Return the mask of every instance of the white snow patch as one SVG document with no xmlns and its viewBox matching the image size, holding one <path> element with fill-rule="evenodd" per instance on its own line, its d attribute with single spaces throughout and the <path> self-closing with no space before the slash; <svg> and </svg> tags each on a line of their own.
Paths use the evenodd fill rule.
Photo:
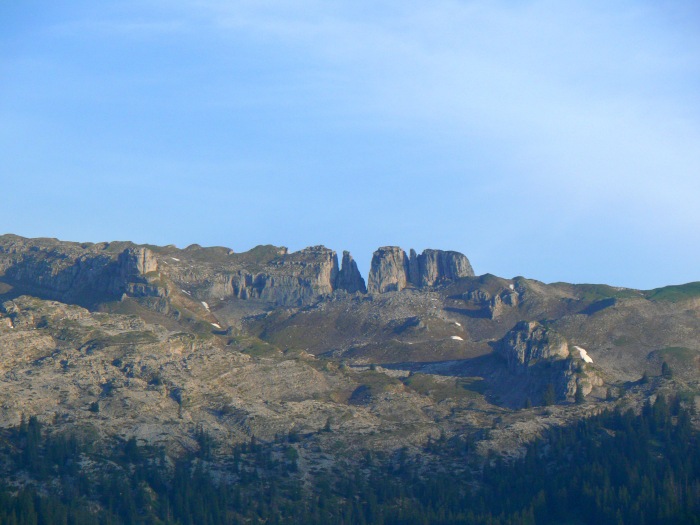
<svg viewBox="0 0 700 525">
<path fill-rule="evenodd" d="M 221 329 L 221 326 L 219 324 L 215 323 L 209 323 L 216 328 Z"/>
<path fill-rule="evenodd" d="M 173 260 L 179 262 L 180 260 L 180 259 L 173 257 L 170 258 Z"/>
<path fill-rule="evenodd" d="M 592 363 L 593 361 L 591 357 L 590 357 L 585 349 L 579 346 L 574 346 L 574 349 L 578 350 L 580 354 L 580 356 L 584 361 L 588 363 Z"/>
<path fill-rule="evenodd" d="M 463 326 L 458 322 L 454 322 L 455 325 L 459 327 Z"/>
<path fill-rule="evenodd" d="M 463 341 L 463 338 L 459 336 L 451 336 L 451 339 L 461 341 Z"/>
<path fill-rule="evenodd" d="M 511 290 L 514 290 L 514 284 L 510 284 L 509 287 Z"/>
<path fill-rule="evenodd" d="M 201 303 L 206 310 L 209 311 L 210 309 L 208 303 L 204 301 L 201 301 Z"/>
<path fill-rule="evenodd" d="M 190 292 L 183 289 L 181 291 L 186 294 L 191 296 L 191 293 Z"/>
</svg>

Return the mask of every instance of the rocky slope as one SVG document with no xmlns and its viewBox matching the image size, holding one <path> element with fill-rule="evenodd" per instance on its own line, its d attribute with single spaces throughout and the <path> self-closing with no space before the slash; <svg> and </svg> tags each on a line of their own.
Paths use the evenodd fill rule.
<svg viewBox="0 0 700 525">
<path fill-rule="evenodd" d="M 349 252 L 344 252 L 340 266 L 335 252 L 319 245 L 292 254 L 282 247 L 262 246 L 241 254 L 225 248 L 139 246 L 128 242 L 82 244 L 7 235 L 0 237 L 0 426 L 16 425 L 23 412 L 54 423 L 59 431 L 81 431 L 99 438 L 136 436 L 144 442 L 165 444 L 171 452 L 196 447 L 195 428 L 206 428 L 222 445 L 292 432 L 304 435 L 314 445 L 298 451 L 314 465 L 327 450 L 356 451 L 420 446 L 431 436 L 447 435 L 478 440 L 482 454 L 493 448 L 510 454 L 547 426 L 563 424 L 615 402 L 636 406 L 657 392 L 681 392 L 691 402 L 700 388 L 700 286 L 692 284 L 642 292 L 599 285 L 546 284 L 520 277 L 475 276 L 467 258 L 457 252 L 426 250 L 421 255 L 394 247 L 381 248 L 374 253 L 367 286 Z M 673 375 L 660 376 L 663 362 Z"/>
</svg>

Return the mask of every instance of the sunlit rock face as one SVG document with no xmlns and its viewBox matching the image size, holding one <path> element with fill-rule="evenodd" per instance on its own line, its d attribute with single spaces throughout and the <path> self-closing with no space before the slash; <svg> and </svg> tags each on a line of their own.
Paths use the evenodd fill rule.
<svg viewBox="0 0 700 525">
<path fill-rule="evenodd" d="M 431 287 L 439 284 L 457 280 L 464 277 L 475 276 L 468 258 L 459 252 L 427 249 L 419 255 L 412 248 L 409 255 L 399 247 L 381 247 L 373 255 L 368 283 L 368 292 L 373 293 L 383 293 L 389 291 L 399 291 L 409 286 L 417 288 Z"/>
</svg>

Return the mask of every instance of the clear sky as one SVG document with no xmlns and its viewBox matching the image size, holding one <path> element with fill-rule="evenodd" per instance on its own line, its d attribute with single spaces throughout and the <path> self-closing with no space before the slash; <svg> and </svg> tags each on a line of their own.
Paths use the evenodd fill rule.
<svg viewBox="0 0 700 525">
<path fill-rule="evenodd" d="M 294 250 L 317 244 L 352 252 L 366 276 L 372 251 L 383 245 L 457 250 L 467 254 L 478 274 L 521 275 L 546 281 L 595 282 L 642 288 L 700 280 L 700 2 L 690 1 L 461 1 L 229 0 L 37 1 L 0 1 L 0 181 L 2 185 L 0 232 L 81 241 L 133 240 L 142 243 L 224 245 L 241 252 L 259 244 L 285 245 Z"/>
</svg>

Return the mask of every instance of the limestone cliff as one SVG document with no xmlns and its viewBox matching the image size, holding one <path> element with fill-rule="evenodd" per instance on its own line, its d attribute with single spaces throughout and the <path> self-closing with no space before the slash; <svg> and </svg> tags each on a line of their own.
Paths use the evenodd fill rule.
<svg viewBox="0 0 700 525">
<path fill-rule="evenodd" d="M 466 256 L 458 252 L 429 249 L 424 250 L 419 256 L 413 249 L 410 251 L 409 268 L 409 280 L 414 286 L 419 287 L 433 286 L 437 284 L 441 281 L 451 281 L 468 276 L 473 276 L 474 272 Z"/>
<path fill-rule="evenodd" d="M 349 293 L 354 293 L 356 292 L 367 293 L 365 282 L 360 273 L 356 263 L 348 251 L 344 251 L 340 270 L 338 275 L 336 287 L 338 289 L 347 291 Z"/>
<path fill-rule="evenodd" d="M 400 247 L 383 247 L 374 252 L 372 260 L 368 284 L 368 291 L 372 293 L 381 293 L 389 291 L 399 291 L 411 285 L 417 288 L 431 287 L 443 283 L 474 275 L 471 265 L 466 256 L 458 252 L 426 249 L 419 255 L 411 248 L 409 257 Z"/>
<path fill-rule="evenodd" d="M 163 248 L 138 246 L 131 243 L 74 243 L 48 239 L 27 239 L 12 235 L 0 236 L 0 279 L 13 286 L 48 298 L 83 304 L 92 300 L 115 300 L 125 295 L 133 297 L 167 297 L 173 290 L 200 301 L 221 300 L 231 297 L 242 299 L 256 299 L 276 305 L 301 305 L 311 303 L 338 290 L 366 292 L 365 284 L 352 257 L 345 251 L 343 258 L 343 267 L 339 269 L 337 253 L 319 245 L 288 254 L 287 248 L 260 246 L 248 252 L 238 253 L 223 247 L 203 248 L 195 244 L 181 251 L 172 246 Z"/>
<path fill-rule="evenodd" d="M 405 252 L 400 247 L 382 247 L 374 252 L 371 265 L 368 282 L 368 291 L 371 293 L 383 293 L 389 291 L 400 291 L 406 287 L 408 280 L 408 259 Z"/>
<path fill-rule="evenodd" d="M 146 275 L 155 273 L 158 267 L 154 254 L 148 249 L 128 243 L 86 243 L 82 244 L 58 241 L 54 239 L 28 239 L 11 235 L 0 236 L 0 276 L 8 283 L 44 296 L 70 302 L 89 302 L 93 300 L 117 297 L 130 292 L 139 295 L 164 295 L 164 291 L 150 285 Z"/>
</svg>

